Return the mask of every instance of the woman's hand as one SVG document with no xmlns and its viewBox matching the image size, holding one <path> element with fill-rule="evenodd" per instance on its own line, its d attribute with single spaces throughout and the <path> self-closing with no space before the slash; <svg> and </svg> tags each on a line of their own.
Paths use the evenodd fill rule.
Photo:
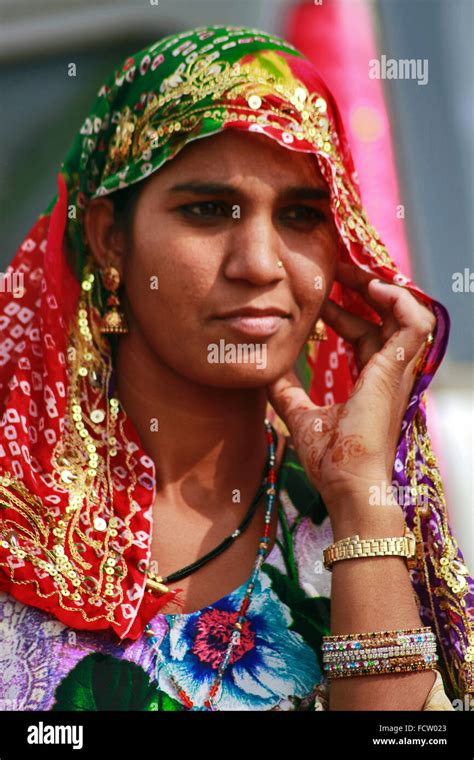
<svg viewBox="0 0 474 760">
<path fill-rule="evenodd" d="M 381 317 L 380 327 L 354 315 L 329 300 L 320 315 L 328 325 L 352 345 L 360 374 L 351 395 L 345 403 L 321 408 L 313 403 L 292 371 L 267 387 L 269 402 L 288 427 L 297 452 L 309 479 L 322 495 L 332 520 L 347 504 L 369 504 L 370 487 L 386 488 L 391 484 L 394 459 L 402 422 L 413 386 L 416 365 L 427 349 L 427 339 L 437 322 L 431 311 L 419 302 L 407 289 L 378 281 L 363 271 L 340 262 L 337 278 L 342 284 L 361 293 L 367 302 Z"/>
</svg>

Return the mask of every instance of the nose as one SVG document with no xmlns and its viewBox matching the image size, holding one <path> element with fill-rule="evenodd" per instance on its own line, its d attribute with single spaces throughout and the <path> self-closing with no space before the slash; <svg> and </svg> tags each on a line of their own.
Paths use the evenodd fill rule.
<svg viewBox="0 0 474 760">
<path fill-rule="evenodd" d="M 284 266 L 278 266 L 278 262 L 282 259 L 282 251 L 283 243 L 268 212 L 260 211 L 249 213 L 243 218 L 236 220 L 229 234 L 228 245 L 224 269 L 225 276 L 229 279 L 241 279 L 260 286 L 279 281 L 285 278 L 285 271 Z"/>
</svg>

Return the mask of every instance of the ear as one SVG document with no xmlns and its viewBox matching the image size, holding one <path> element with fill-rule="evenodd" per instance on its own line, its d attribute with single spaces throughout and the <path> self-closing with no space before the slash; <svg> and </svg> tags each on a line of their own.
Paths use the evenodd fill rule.
<svg viewBox="0 0 474 760">
<path fill-rule="evenodd" d="M 108 197 L 92 199 L 85 212 L 84 221 L 84 227 L 88 248 L 100 269 L 110 265 L 114 265 L 122 276 L 123 268 L 125 259 L 127 242 L 125 232 L 117 223 L 114 217 L 114 208 L 113 203 Z"/>
</svg>

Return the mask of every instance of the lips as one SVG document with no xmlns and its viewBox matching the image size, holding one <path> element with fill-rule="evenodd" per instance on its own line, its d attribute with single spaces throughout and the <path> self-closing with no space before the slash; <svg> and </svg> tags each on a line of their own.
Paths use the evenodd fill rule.
<svg viewBox="0 0 474 760">
<path fill-rule="evenodd" d="M 239 333 L 251 336 L 269 337 L 277 332 L 285 323 L 290 317 L 289 313 L 278 307 L 269 307 L 259 309 L 255 307 L 243 307 L 243 308 L 228 312 L 218 317 L 226 326 Z"/>
<path fill-rule="evenodd" d="M 270 306 L 261 308 L 255 307 L 244 307 L 233 310 L 217 316 L 220 319 L 225 319 L 233 317 L 268 317 L 272 316 L 289 317 L 289 312 L 279 307 Z"/>
</svg>

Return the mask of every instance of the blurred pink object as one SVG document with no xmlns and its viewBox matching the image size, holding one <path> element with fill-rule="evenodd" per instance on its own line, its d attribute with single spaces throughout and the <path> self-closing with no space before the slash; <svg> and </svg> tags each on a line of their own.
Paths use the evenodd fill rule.
<svg viewBox="0 0 474 760">
<path fill-rule="evenodd" d="M 369 77 L 370 60 L 379 59 L 381 54 L 377 46 L 374 22 L 368 2 L 348 0 L 326 0 L 321 4 L 300 3 L 288 16 L 285 37 L 314 63 L 334 95 L 343 118 L 358 174 L 364 206 L 392 257 L 403 272 L 411 277 L 412 272 L 397 177 L 390 124 L 385 101 L 382 80 Z"/>
</svg>

